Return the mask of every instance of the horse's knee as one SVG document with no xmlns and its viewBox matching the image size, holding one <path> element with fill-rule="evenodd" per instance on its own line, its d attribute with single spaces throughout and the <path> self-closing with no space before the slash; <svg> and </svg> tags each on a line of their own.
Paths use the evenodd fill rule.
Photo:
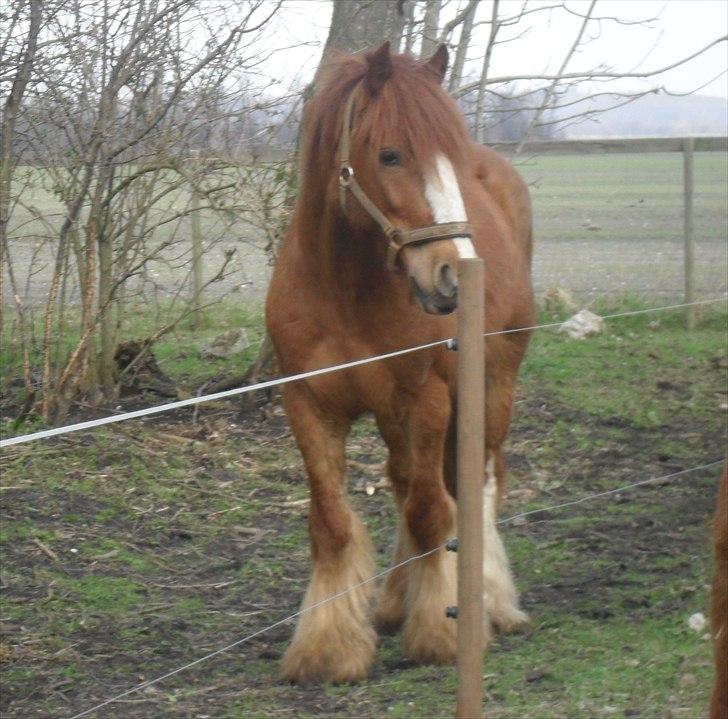
<svg viewBox="0 0 728 719">
<path fill-rule="evenodd" d="M 353 525 L 352 512 L 343 502 L 333 506 L 323 505 L 312 498 L 309 510 L 309 532 L 314 559 L 324 559 L 338 556 L 346 549 L 353 537 L 352 525 Z"/>
<path fill-rule="evenodd" d="M 455 506 L 452 499 L 442 486 L 427 490 L 422 489 L 411 492 L 405 503 L 404 515 L 410 535 L 418 550 L 429 550 L 442 543 L 446 540 L 454 527 L 455 515 Z"/>
</svg>

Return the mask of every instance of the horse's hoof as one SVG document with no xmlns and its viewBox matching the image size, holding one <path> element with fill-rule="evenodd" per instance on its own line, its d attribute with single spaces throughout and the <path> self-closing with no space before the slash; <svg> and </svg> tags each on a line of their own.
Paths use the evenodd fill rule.
<svg viewBox="0 0 728 719">
<path fill-rule="evenodd" d="M 328 683 L 337 684 L 356 682 L 364 679 L 368 675 L 372 662 L 372 658 L 348 659 L 335 664 L 312 657 L 307 653 L 298 654 L 287 652 L 283 659 L 281 676 L 284 681 L 301 685 L 324 684 Z"/>
<path fill-rule="evenodd" d="M 421 664 L 449 664 L 453 662 L 456 654 L 457 636 L 456 620 L 446 619 L 447 623 L 443 622 L 426 630 L 421 626 L 414 626 L 409 622 L 405 628 L 404 645 L 405 656 L 413 662 Z"/>
<path fill-rule="evenodd" d="M 361 633 L 357 642 L 340 644 L 334 641 L 317 642 L 313 645 L 298 643 L 292 644 L 285 653 L 282 662 L 282 679 L 288 682 L 305 685 L 328 683 L 336 684 L 360 681 L 367 676 L 372 665 L 376 645 L 374 632 L 370 629 Z"/>
<path fill-rule="evenodd" d="M 499 632 L 505 634 L 512 634 L 527 633 L 531 627 L 531 619 L 526 613 L 515 607 L 511 607 L 506 611 L 501 611 L 490 614 L 489 619 Z"/>
</svg>

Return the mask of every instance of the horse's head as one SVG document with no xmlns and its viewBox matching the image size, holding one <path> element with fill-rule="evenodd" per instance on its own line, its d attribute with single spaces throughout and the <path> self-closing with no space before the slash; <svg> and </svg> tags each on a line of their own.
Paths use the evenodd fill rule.
<svg viewBox="0 0 728 719">
<path fill-rule="evenodd" d="M 344 80 L 340 79 L 340 100 L 343 104 L 336 121 L 339 132 L 335 162 L 338 172 L 338 189 L 329 184 L 330 190 L 340 195 L 335 200 L 357 240 L 371 242 L 373 251 L 383 258 L 386 250 L 388 268 L 405 276 L 423 309 L 432 315 L 453 312 L 457 304 L 457 259 L 462 256 L 475 256 L 460 188 L 467 156 L 468 137 L 461 114 L 441 85 L 447 65 L 447 50 L 443 44 L 429 61 L 419 62 L 410 57 L 390 54 L 389 42 L 378 49 L 358 60 L 357 70 Z"/>
</svg>

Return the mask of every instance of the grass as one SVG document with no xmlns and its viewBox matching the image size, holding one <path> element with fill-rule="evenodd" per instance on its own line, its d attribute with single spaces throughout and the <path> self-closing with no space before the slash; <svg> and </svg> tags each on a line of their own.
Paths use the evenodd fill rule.
<svg viewBox="0 0 728 719">
<path fill-rule="evenodd" d="M 0 499 L 3 595 L 0 599 L 0 665 L 3 687 L 0 710 L 7 717 L 62 716 L 75 712 L 264 627 L 295 610 L 307 583 L 308 563 L 305 480 L 301 463 L 278 404 L 241 418 L 232 404 L 201 408 L 195 424 L 186 412 L 72 435 L 40 444 L 14 447 L 3 454 Z M 707 611 L 707 584 L 710 574 L 709 527 L 717 470 L 697 472 L 663 487 L 629 491 L 506 526 L 504 536 L 533 629 L 528 635 L 496 637 L 486 663 L 487 715 L 495 718 L 599 717 L 703 716 L 711 679 L 709 642 L 686 626 L 690 614 Z M 725 310 L 711 310 L 689 334 L 678 312 L 609 320 L 604 335 L 578 342 L 546 329 L 536 333 L 524 366 L 508 450 L 511 492 L 503 516 L 579 498 L 585 495 L 719 459 L 725 445 Z M 277 681 L 278 663 L 293 627 L 284 625 L 102 712 L 107 717 L 332 717 L 427 717 L 452 716 L 456 675 L 451 667 L 415 667 L 402 659 L 400 637 L 382 638 L 370 680 L 349 687 L 291 687 Z M 378 567 L 385 568 L 394 531 L 391 499 L 385 490 L 367 496 L 363 484 L 378 482 L 386 453 L 369 420 L 356 425 L 349 442 L 351 497 L 372 535 Z M 182 327 L 157 350 L 167 373 L 194 388 L 220 369 L 196 358 L 194 334 Z M 256 327 L 260 311 L 231 307 L 234 322 Z M 222 328 L 218 315 L 210 318 L 210 335 Z M 129 330 L 143 332 L 146 319 L 139 316 Z M 593 307 L 604 314 L 620 308 L 607 304 Z"/>
<path fill-rule="evenodd" d="M 679 153 L 571 156 L 552 156 L 520 160 L 517 166 L 531 186 L 539 242 L 588 239 L 596 243 L 624 240 L 644 242 L 664 241 L 680 243 L 683 236 L 683 187 L 682 158 Z M 694 172 L 695 183 L 694 196 L 695 238 L 701 242 L 725 241 L 728 221 L 728 203 L 725 196 L 728 183 L 728 161 L 723 153 L 696 153 Z"/>
<path fill-rule="evenodd" d="M 176 385 L 190 392 L 196 392 L 204 385 L 221 378 L 227 378 L 240 374 L 255 358 L 264 336 L 263 308 L 258 304 L 228 301 L 217 305 L 205 313 L 202 328 L 194 331 L 189 320 L 182 322 L 154 344 L 154 355 L 160 369 Z M 0 338 L 0 406 L 6 405 L 6 418 L 0 418 L 0 428 L 4 434 L 16 434 L 44 428 L 38 416 L 30 415 L 20 427 L 15 425 L 7 419 L 23 402 L 25 391 L 19 379 L 22 375 L 22 356 L 11 326 L 7 324 Z M 132 307 L 123 320 L 119 332 L 120 342 L 132 339 L 142 339 L 152 335 L 161 325 L 160 315 L 168 321 L 173 315 L 174 309 L 165 305 L 154 308 Z M 214 358 L 201 355 L 201 347 L 211 339 L 231 328 L 244 328 L 250 344 L 246 350 L 226 358 Z M 63 352 L 70 353 L 81 335 L 78 326 L 68 326 L 64 333 Z M 30 358 L 31 366 L 38 367 L 42 366 L 40 345 L 34 342 L 31 346 Z M 151 395 L 144 404 L 159 404 L 159 397 Z M 41 320 L 37 318 L 35 336 L 41 333 Z"/>
<path fill-rule="evenodd" d="M 546 381 L 559 401 L 571 406 L 580 407 L 590 415 L 604 419 L 612 417 L 628 417 L 631 425 L 638 427 L 658 427 L 667 422 L 669 415 L 688 403 L 702 421 L 714 415 L 712 397 L 714 390 L 700 383 L 685 383 L 682 376 L 686 366 L 698 365 L 700 356 L 717 360 L 725 350 L 725 314 L 721 311 L 710 311 L 703 319 L 703 332 L 685 333 L 683 313 L 666 313 L 619 318 L 607 322 L 607 331 L 580 346 L 577 352 L 556 333 L 538 333 L 525 361 L 525 373 Z M 645 375 L 649 377 L 650 389 L 660 395 L 660 403 L 644 403 L 643 394 L 634 392 L 633 379 Z M 593 308 L 600 314 L 610 314 L 614 309 L 613 305 L 603 303 Z M 557 425 L 553 430 L 559 432 L 564 428 Z M 674 352 L 678 345 L 682 354 Z M 594 387 L 597 376 L 599 387 Z"/>
</svg>

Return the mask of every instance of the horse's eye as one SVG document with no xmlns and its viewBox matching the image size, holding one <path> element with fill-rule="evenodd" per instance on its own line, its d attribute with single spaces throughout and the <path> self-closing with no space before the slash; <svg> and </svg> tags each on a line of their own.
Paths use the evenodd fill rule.
<svg viewBox="0 0 728 719">
<path fill-rule="evenodd" d="M 391 148 L 384 148 L 379 155 L 379 160 L 382 165 L 390 167 L 403 165 L 403 158 L 400 152 Z"/>
</svg>

